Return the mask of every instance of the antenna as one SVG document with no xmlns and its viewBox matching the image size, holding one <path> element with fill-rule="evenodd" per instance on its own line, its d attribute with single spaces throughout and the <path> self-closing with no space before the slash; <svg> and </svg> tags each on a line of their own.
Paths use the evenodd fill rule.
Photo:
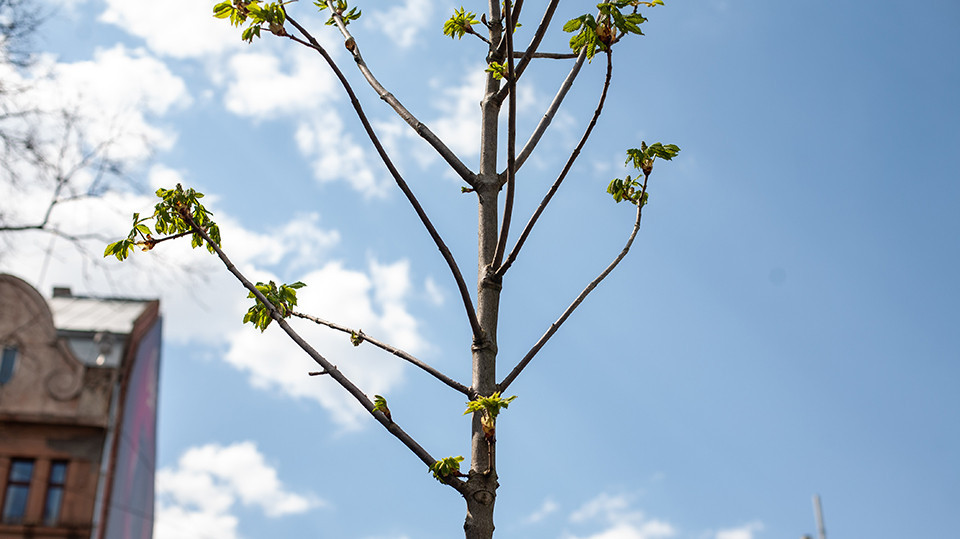
<svg viewBox="0 0 960 539">
<path fill-rule="evenodd" d="M 819 539 L 826 539 L 826 534 L 824 525 L 822 509 L 820 497 L 819 495 L 813 495 L 813 503 Z"/>
</svg>

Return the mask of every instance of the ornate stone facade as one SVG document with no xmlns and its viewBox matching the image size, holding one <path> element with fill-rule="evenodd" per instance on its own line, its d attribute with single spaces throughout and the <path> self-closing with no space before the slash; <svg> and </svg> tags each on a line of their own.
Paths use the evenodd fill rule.
<svg viewBox="0 0 960 539">
<path fill-rule="evenodd" d="M 153 457 L 155 432 L 156 374 L 159 358 L 159 305 L 157 301 L 75 298 L 61 288 L 49 303 L 32 286 L 14 276 L 0 274 L 0 428 L 0 539 L 31 537 L 109 538 L 119 535 L 110 532 L 111 523 L 123 521 L 126 537 L 133 528 L 136 538 L 149 538 L 152 532 L 153 468 L 117 471 L 117 462 L 129 461 L 123 439 L 131 437 L 131 418 L 135 418 L 138 452 Z M 116 502 L 119 496 L 138 498 L 138 508 Z M 149 492 L 124 492 L 125 484 L 135 484 Z M 155 350 L 140 349 L 146 338 Z"/>
</svg>

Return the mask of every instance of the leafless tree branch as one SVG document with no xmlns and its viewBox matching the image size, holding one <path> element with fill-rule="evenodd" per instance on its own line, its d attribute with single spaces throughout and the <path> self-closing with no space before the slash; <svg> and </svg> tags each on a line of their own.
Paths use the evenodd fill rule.
<svg viewBox="0 0 960 539">
<path fill-rule="evenodd" d="M 506 22 L 505 40 L 506 44 L 507 76 L 507 83 L 504 88 L 508 91 L 508 134 L 507 157 L 507 190 L 499 236 L 492 264 L 493 269 L 499 267 L 503 259 L 509 232 L 512 216 L 515 192 L 516 136 L 516 80 L 513 53 L 513 36 L 515 23 L 511 0 L 504 0 L 504 14 Z"/>
<path fill-rule="evenodd" d="M 523 54 L 520 61 L 517 65 L 515 79 L 519 80 L 532 58 L 536 57 L 549 58 L 557 58 L 560 56 L 552 55 L 537 56 L 537 49 L 550 25 L 552 18 L 559 3 L 559 0 L 551 0 L 545 11 L 540 23 L 531 41 L 526 50 Z M 519 12 L 522 7 L 522 0 L 517 2 L 516 11 L 513 15 L 514 20 L 519 19 Z M 508 89 L 504 88 L 498 94 L 497 99 L 502 102 Z M 518 54 L 514 52 L 510 56 Z"/>
<path fill-rule="evenodd" d="M 472 389 L 454 380 L 431 366 L 408 353 L 378 340 L 359 330 L 355 330 L 311 315 L 294 311 L 292 315 L 309 320 L 321 325 L 352 335 L 360 335 L 363 341 L 390 353 L 418 367 L 448 386 L 465 395 L 472 400 L 476 395 Z"/>
<path fill-rule="evenodd" d="M 575 59 L 580 55 L 573 53 L 559 53 L 537 52 L 530 55 L 531 59 Z M 524 58 L 528 53 L 519 51 L 515 51 L 513 55 L 516 58 Z"/>
<path fill-rule="evenodd" d="M 345 40 L 345 45 L 352 55 L 360 71 L 379 97 L 392 107 L 396 113 L 436 150 L 439 154 L 464 181 L 473 187 L 476 187 L 476 176 L 456 155 L 452 150 L 424 124 L 405 108 L 393 94 L 387 91 L 375 77 L 363 59 L 355 39 L 348 30 L 341 17 L 336 11 L 331 0 L 327 0 L 327 4 Z M 295 25 L 301 33 L 305 32 L 299 25 Z"/>
<path fill-rule="evenodd" d="M 451 252 L 428 217 L 417 199 L 394 165 L 378 138 L 351 86 L 328 52 L 322 47 L 316 39 L 294 20 L 288 17 L 287 19 L 305 37 L 306 41 L 292 35 L 286 36 L 291 39 L 318 52 L 324 59 L 337 76 L 348 95 L 353 107 L 376 150 L 401 190 L 407 198 L 438 248 L 447 264 L 455 280 L 470 323 L 475 342 L 482 340 L 482 331 L 469 292 L 460 270 Z"/>
<path fill-rule="evenodd" d="M 559 89 L 552 102 L 528 140 L 520 152 L 517 157 L 517 169 L 519 169 L 530 155 L 547 129 L 580 71 L 586 58 L 586 50 L 582 49 L 568 75 Z"/>
<path fill-rule="evenodd" d="M 595 126 L 602 111 L 611 81 L 612 71 L 612 55 L 607 53 L 607 69 L 603 88 L 601 96 L 592 118 L 578 144 L 571 154 L 557 179 L 548 191 L 523 230 L 514 247 L 503 264 L 498 268 L 496 273 L 502 277 L 516 259 L 530 232 L 565 178 L 586 142 Z"/>
<path fill-rule="evenodd" d="M 382 412 L 374 411 L 374 403 L 348 378 L 334 365 L 319 353 L 294 330 L 276 308 L 239 270 L 230 260 L 221 248 L 213 242 L 205 230 L 196 223 L 188 212 L 181 212 L 182 216 L 192 229 L 201 235 L 208 245 L 212 246 L 214 250 L 226 267 L 257 300 L 268 309 L 271 317 L 288 336 L 322 368 L 321 372 L 325 372 L 359 402 L 370 415 L 429 467 L 437 461 L 392 419 L 388 419 Z M 447 484 L 463 492 L 463 481 L 448 478 Z"/>
<path fill-rule="evenodd" d="M 498 390 L 503 391 L 513 382 L 547 342 L 587 296 L 591 292 L 611 273 L 628 253 L 640 228 L 643 204 L 643 196 L 646 192 L 647 182 L 647 176 L 645 178 L 637 208 L 635 223 L 624 248 L 608 267 L 584 289 L 558 319 L 548 329 L 508 375 L 498 385 Z"/>
</svg>

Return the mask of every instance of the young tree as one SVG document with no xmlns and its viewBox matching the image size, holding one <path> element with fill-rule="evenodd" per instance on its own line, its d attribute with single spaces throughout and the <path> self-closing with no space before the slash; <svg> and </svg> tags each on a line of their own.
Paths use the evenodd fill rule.
<svg viewBox="0 0 960 539">
<path fill-rule="evenodd" d="M 629 251 L 639 229 L 650 176 L 657 159 L 671 160 L 680 151 L 676 145 L 656 143 L 627 150 L 626 163 L 636 169 L 636 174 L 612 180 L 607 190 L 616 203 L 625 201 L 635 206 L 635 219 L 622 251 L 579 295 L 521 359 L 509 358 L 509 373 L 497 380 L 497 332 L 503 279 L 517 259 L 532 229 L 568 174 L 600 117 L 610 86 L 615 46 L 630 35 L 642 35 L 640 25 L 646 21 L 638 9 L 663 5 L 663 1 L 614 0 L 598 4 L 596 10 L 566 22 L 562 30 L 574 34 L 569 43 L 571 52 L 539 52 L 539 48 L 560 1 L 550 0 L 531 40 L 524 49 L 516 49 L 513 38 L 524 0 L 492 0 L 481 17 L 460 7 L 444 25 L 443 33 L 452 38 L 475 37 L 487 44 L 485 87 L 481 97 L 480 168 L 475 171 L 466 166 L 453 151 L 377 80 L 361 54 L 360 45 L 348 28 L 362 13 L 344 0 L 319 0 L 314 5 L 330 14 L 327 24 L 337 27 L 360 72 L 378 96 L 423 138 L 465 183 L 461 190 L 477 197 L 479 207 L 477 280 L 474 296 L 449 248 L 383 147 L 354 90 L 331 55 L 288 10 L 289 2 L 265 2 L 257 0 L 227 0 L 214 6 L 214 15 L 242 28 L 242 39 L 251 42 L 265 32 L 315 50 L 338 78 L 376 151 L 440 252 L 456 284 L 472 337 L 472 379 L 468 385 L 457 381 L 411 355 L 360 331 L 297 311 L 297 290 L 306 284 L 253 283 L 240 272 L 220 246 L 220 230 L 201 201 L 203 194 L 180 186 L 156 191 L 160 201 L 150 216 L 133 215 L 133 227 L 126 238 L 109 245 L 104 254 L 124 260 L 137 248 L 151 250 L 161 242 L 190 235 L 194 247 L 203 246 L 218 256 L 255 301 L 243 319 L 264 331 L 273 321 L 322 368 L 312 374 L 329 376 L 350 393 L 382 426 L 411 450 L 430 470 L 436 479 L 457 491 L 466 501 L 465 535 L 469 539 L 491 538 L 494 530 L 493 514 L 498 484 L 496 461 L 496 420 L 515 398 L 504 393 L 590 292 L 611 273 Z M 393 416 L 384 397 L 376 394 L 372 400 L 330 361 L 301 338 L 287 320 L 297 316 L 348 334 L 355 346 L 366 342 L 411 363 L 469 399 L 465 414 L 472 414 L 470 466 L 466 474 L 460 469 L 463 456 L 436 458 L 399 426 L 401 419 Z M 599 54 L 607 65 L 603 87 L 598 103 L 580 139 L 543 199 L 511 246 L 509 241 L 517 176 L 551 122 L 585 62 L 593 60 Z M 536 128 L 521 148 L 516 144 L 517 89 L 529 64 L 538 59 L 559 59 L 571 62 L 570 71 Z M 504 164 L 497 143 L 505 108 L 507 145 Z"/>
</svg>

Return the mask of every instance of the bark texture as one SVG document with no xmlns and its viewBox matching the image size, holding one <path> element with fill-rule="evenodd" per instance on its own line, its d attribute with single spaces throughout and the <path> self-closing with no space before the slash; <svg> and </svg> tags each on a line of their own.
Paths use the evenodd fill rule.
<svg viewBox="0 0 960 539">
<path fill-rule="evenodd" d="M 497 174 L 498 132 L 501 101 L 496 98 L 501 83 L 488 74 L 481 109 L 480 169 L 477 179 L 476 192 L 478 199 L 478 262 L 477 317 L 483 334 L 472 345 L 472 389 L 481 396 L 490 396 L 496 388 L 497 329 L 501 286 L 492 266 L 498 241 L 498 198 L 500 187 Z M 488 441 L 483 432 L 480 413 L 474 413 L 471 429 L 471 465 L 464 495 L 467 506 L 467 513 L 464 525 L 466 539 L 491 539 L 494 531 L 493 517 L 498 483 L 495 464 L 495 440 Z M 499 45 L 503 34 L 499 0 L 489 2 L 490 24 L 490 61 L 502 61 L 505 52 Z"/>
</svg>

